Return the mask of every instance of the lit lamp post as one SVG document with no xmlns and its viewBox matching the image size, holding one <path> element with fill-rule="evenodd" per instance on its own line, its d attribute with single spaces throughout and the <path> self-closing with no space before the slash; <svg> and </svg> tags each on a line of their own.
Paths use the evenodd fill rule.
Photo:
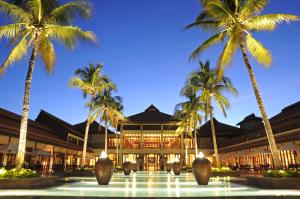
<svg viewBox="0 0 300 199">
<path fill-rule="evenodd" d="M 202 152 L 199 152 L 198 156 L 196 158 L 193 162 L 192 164 L 192 168 L 193 174 L 196 180 L 199 185 L 207 185 L 209 181 L 211 174 L 212 167 L 210 161 L 206 158 Z"/>
<path fill-rule="evenodd" d="M 96 178 L 98 182 L 99 185 L 108 185 L 113 174 L 113 164 L 111 160 L 109 159 L 107 154 L 103 151 L 100 156 L 97 162 L 96 163 L 95 168 Z"/>
</svg>

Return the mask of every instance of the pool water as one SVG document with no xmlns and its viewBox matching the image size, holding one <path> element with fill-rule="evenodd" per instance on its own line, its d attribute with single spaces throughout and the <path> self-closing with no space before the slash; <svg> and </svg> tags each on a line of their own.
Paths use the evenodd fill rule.
<svg viewBox="0 0 300 199">
<path fill-rule="evenodd" d="M 226 196 L 300 196 L 300 190 L 267 190 L 255 188 L 235 183 L 228 181 L 228 178 L 212 178 L 207 186 L 200 186 L 196 183 L 192 174 L 188 173 L 184 173 L 179 176 L 175 176 L 172 174 L 168 174 L 165 172 L 139 172 L 126 177 L 121 173 L 115 173 L 109 185 L 105 186 L 98 185 L 94 177 L 87 177 L 69 178 L 76 181 L 76 182 L 64 184 L 60 186 L 43 189 L 31 190 L 0 190 L 0 196 L 76 196 L 119 197 L 204 197 L 215 196 L 217 197 Z"/>
</svg>

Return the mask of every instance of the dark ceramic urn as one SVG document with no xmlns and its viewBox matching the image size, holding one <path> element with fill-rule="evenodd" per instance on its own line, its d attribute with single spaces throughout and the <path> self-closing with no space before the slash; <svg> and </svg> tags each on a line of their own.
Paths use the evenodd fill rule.
<svg viewBox="0 0 300 199">
<path fill-rule="evenodd" d="M 180 175 L 181 169 L 181 163 L 179 162 L 174 162 L 173 165 L 173 171 L 175 175 Z"/>
<path fill-rule="evenodd" d="M 127 161 L 126 160 L 123 164 L 123 170 L 125 175 L 130 175 L 132 169 L 132 165 L 131 162 Z"/>
<path fill-rule="evenodd" d="M 166 170 L 169 174 L 170 170 L 171 172 L 172 166 L 170 163 L 167 163 L 166 166 Z"/>
<path fill-rule="evenodd" d="M 212 167 L 210 162 L 208 159 L 204 158 L 197 158 L 193 161 L 192 166 L 192 171 L 194 176 L 196 180 L 199 185 L 207 185 L 209 181 L 210 180 Z"/>
<path fill-rule="evenodd" d="M 98 182 L 99 185 L 108 185 L 113 174 L 112 161 L 108 158 L 99 158 L 97 162 L 96 161 L 95 170 L 96 178 Z"/>
<path fill-rule="evenodd" d="M 132 170 L 133 172 L 137 172 L 137 163 L 133 163 L 132 166 Z"/>
</svg>

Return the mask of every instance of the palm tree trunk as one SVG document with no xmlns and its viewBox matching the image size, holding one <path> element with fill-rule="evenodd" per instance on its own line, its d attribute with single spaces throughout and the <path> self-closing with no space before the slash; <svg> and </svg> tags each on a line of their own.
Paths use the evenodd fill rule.
<svg viewBox="0 0 300 199">
<path fill-rule="evenodd" d="M 35 63 L 36 51 L 34 47 L 31 55 L 28 69 L 25 83 L 25 87 L 23 103 L 23 107 L 21 120 L 20 129 L 19 143 L 18 148 L 18 152 L 16 160 L 16 168 L 18 169 L 23 167 L 24 160 L 25 156 L 26 145 L 27 129 L 27 128 L 29 113 L 30 93 L 32 78 Z"/>
<path fill-rule="evenodd" d="M 106 119 L 105 122 L 105 152 L 107 155 L 107 135 L 108 131 L 107 133 L 108 129 L 108 125 Z"/>
<path fill-rule="evenodd" d="M 195 158 L 196 158 L 198 154 L 198 150 L 197 137 L 197 130 L 195 125 L 194 131 L 194 135 L 195 149 Z"/>
<path fill-rule="evenodd" d="M 89 109 L 88 117 L 86 127 L 85 129 L 84 142 L 82 155 L 81 162 L 81 167 L 83 168 L 85 166 L 86 154 L 88 139 L 89 130 L 90 124 L 90 119 L 91 109 Z"/>
<path fill-rule="evenodd" d="M 214 151 L 216 159 L 217 168 L 220 168 L 221 166 L 220 160 L 218 152 L 218 148 L 217 144 L 216 135 L 214 124 L 213 117 L 213 113 L 211 109 L 211 108 L 209 109 L 210 113 L 210 119 L 212 134 L 212 136 Z"/>
<path fill-rule="evenodd" d="M 245 64 L 247 68 L 251 80 L 252 86 L 254 91 L 258 106 L 260 110 L 265 128 L 266 133 L 268 140 L 275 167 L 277 169 L 282 169 L 282 164 L 280 160 L 280 157 L 272 130 L 268 117 L 266 113 L 262 98 L 260 94 L 257 82 L 253 71 L 248 58 L 247 55 L 244 41 L 242 42 L 241 42 L 240 46 Z"/>
</svg>

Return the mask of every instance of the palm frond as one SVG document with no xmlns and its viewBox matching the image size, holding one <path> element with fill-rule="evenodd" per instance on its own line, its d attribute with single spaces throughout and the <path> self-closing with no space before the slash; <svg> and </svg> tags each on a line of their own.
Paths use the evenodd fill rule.
<svg viewBox="0 0 300 199">
<path fill-rule="evenodd" d="M 229 18 L 234 19 L 234 18 L 233 14 L 231 10 L 227 8 L 227 6 L 220 1 L 218 0 L 208 0 L 204 5 L 204 9 L 208 15 L 217 20 L 221 20 L 223 21 Z"/>
<path fill-rule="evenodd" d="M 95 44 L 97 41 L 96 37 L 94 33 L 90 31 L 83 31 L 81 28 L 72 26 L 64 26 L 56 25 L 52 25 L 47 27 L 47 32 L 49 36 L 55 39 L 56 39 L 62 43 L 67 47 L 70 49 L 74 49 L 75 45 L 76 47 L 77 41 L 78 39 L 84 42 L 90 42 Z"/>
<path fill-rule="evenodd" d="M 30 13 L 31 11 L 31 14 L 35 16 L 38 21 L 41 22 L 42 18 L 44 14 L 43 15 L 44 9 L 43 11 L 43 7 L 42 3 L 43 4 L 42 0 L 28 0 L 26 3 L 26 5 L 29 10 Z"/>
<path fill-rule="evenodd" d="M 247 0 L 240 12 L 239 14 L 241 18 L 246 19 L 247 19 L 252 16 L 254 16 L 258 14 L 268 5 L 269 1 L 270 0 Z"/>
<path fill-rule="evenodd" d="M 229 65 L 231 62 L 232 58 L 238 47 L 238 43 L 239 41 L 236 34 L 232 34 L 234 35 L 231 35 L 221 54 L 219 57 L 218 62 L 218 78 L 220 78 L 221 79 L 223 75 L 225 67 Z"/>
<path fill-rule="evenodd" d="M 53 10 L 49 15 L 50 20 L 54 20 L 59 23 L 65 24 L 69 24 L 74 17 L 79 16 L 82 18 L 87 19 L 91 17 L 91 7 L 86 1 L 80 0 L 79 1 L 71 2 L 69 2 L 58 7 Z"/>
<path fill-rule="evenodd" d="M 4 37 L 8 39 L 14 38 L 22 29 L 22 24 L 20 23 L 16 23 L 14 24 L 10 24 L 2 26 L 0 26 L 0 40 Z"/>
<path fill-rule="evenodd" d="M 224 41 L 224 40 L 226 37 L 226 31 L 222 31 L 218 33 L 211 37 L 200 45 L 197 49 L 194 50 L 189 59 L 194 59 L 198 57 L 199 55 L 212 46 Z"/>
<path fill-rule="evenodd" d="M 0 69 L 0 75 L 2 75 L 6 70 L 6 69 L 14 63 L 20 60 L 27 54 L 28 48 L 27 33 L 20 41 L 12 50 L 8 56 L 5 61 L 2 65 Z"/>
<path fill-rule="evenodd" d="M 287 14 L 268 14 L 264 15 L 256 16 L 245 21 L 243 24 L 246 28 L 247 30 L 258 31 L 266 30 L 271 31 L 275 29 L 277 25 L 283 22 L 287 22 L 287 23 L 299 20 L 299 16 Z"/>
<path fill-rule="evenodd" d="M 24 10 L 20 7 L 16 5 L 6 2 L 2 0 L 0 0 L 0 12 L 12 17 L 18 22 L 28 22 L 29 20 L 29 14 Z"/>
<path fill-rule="evenodd" d="M 246 45 L 248 50 L 255 59 L 260 63 L 267 67 L 268 67 L 271 65 L 272 61 L 272 57 L 270 52 L 258 41 L 249 34 L 247 34 L 246 37 Z"/>
<path fill-rule="evenodd" d="M 45 35 L 39 39 L 42 41 L 38 41 L 37 47 L 39 55 L 40 55 L 46 67 L 46 71 L 50 74 L 53 70 L 53 67 L 55 63 L 55 59 L 56 59 L 54 47 L 53 45 L 46 35 Z"/>
</svg>

